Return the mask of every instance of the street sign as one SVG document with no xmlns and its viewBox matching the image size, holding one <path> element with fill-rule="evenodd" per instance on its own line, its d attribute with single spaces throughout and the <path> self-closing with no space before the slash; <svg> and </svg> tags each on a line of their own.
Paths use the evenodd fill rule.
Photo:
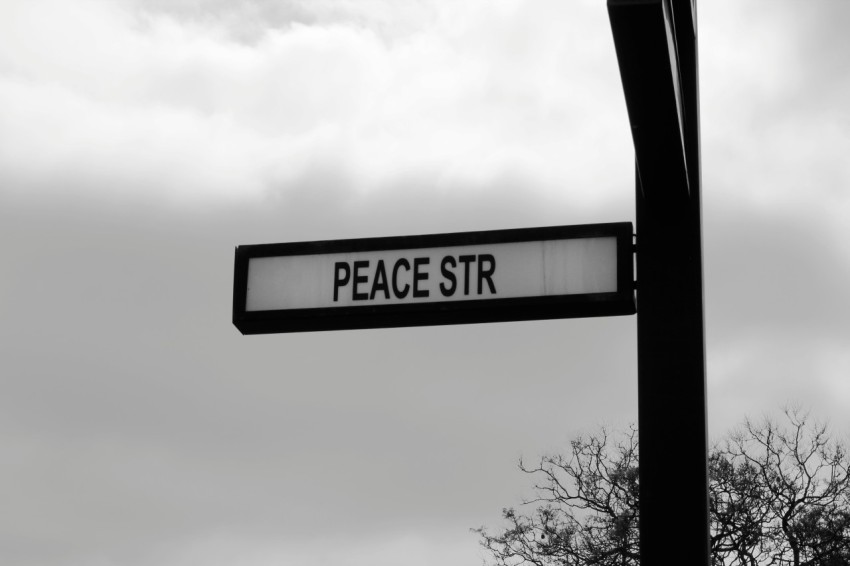
<svg viewBox="0 0 850 566">
<path fill-rule="evenodd" d="M 632 224 L 626 223 L 585 225 L 413 236 L 238 246 L 235 253 L 233 324 L 244 334 L 434 325 L 634 314 Z"/>
</svg>

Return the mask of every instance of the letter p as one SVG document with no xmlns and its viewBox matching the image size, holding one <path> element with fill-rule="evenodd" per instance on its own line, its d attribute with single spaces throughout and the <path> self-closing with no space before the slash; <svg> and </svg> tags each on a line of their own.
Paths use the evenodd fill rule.
<svg viewBox="0 0 850 566">
<path fill-rule="evenodd" d="M 350 268 L 347 262 L 335 262 L 334 288 L 333 301 L 338 302 L 339 288 L 348 284 L 350 280 Z"/>
</svg>

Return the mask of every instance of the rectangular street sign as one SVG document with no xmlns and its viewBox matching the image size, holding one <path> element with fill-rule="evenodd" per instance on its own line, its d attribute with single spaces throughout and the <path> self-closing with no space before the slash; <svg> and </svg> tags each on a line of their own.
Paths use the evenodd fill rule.
<svg viewBox="0 0 850 566">
<path fill-rule="evenodd" d="M 235 253 L 233 324 L 244 334 L 416 326 L 634 314 L 632 223 L 584 225 L 396 237 L 238 246 Z"/>
</svg>

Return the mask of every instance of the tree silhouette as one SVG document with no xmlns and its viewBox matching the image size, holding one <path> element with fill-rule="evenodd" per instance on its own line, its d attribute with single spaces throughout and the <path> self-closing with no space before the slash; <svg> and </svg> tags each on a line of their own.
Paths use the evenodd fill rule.
<svg viewBox="0 0 850 566">
<path fill-rule="evenodd" d="M 850 463 L 843 443 L 833 438 L 827 425 L 814 422 L 808 414 L 796 408 L 784 409 L 782 422 L 767 418 L 755 423 L 749 419 L 712 448 L 709 456 L 711 540 L 712 558 L 714 566 L 849 566 L 850 562 Z M 537 506 L 527 515 L 512 508 L 502 510 L 508 526 L 494 535 L 483 527 L 475 530 L 483 547 L 491 553 L 494 566 L 576 566 L 580 565 L 623 566 L 639 565 L 639 448 L 637 431 L 633 426 L 626 432 L 614 435 L 606 429 L 571 441 L 569 454 L 544 456 L 535 467 L 519 463 L 520 470 L 535 477 L 534 498 L 524 502 L 524 506 Z"/>
<path fill-rule="evenodd" d="M 712 450 L 711 500 L 713 534 L 712 545 L 717 551 L 716 564 L 745 565 L 805 565 L 850 564 L 850 465 L 844 444 L 832 438 L 826 424 L 813 422 L 807 414 L 796 408 L 783 410 L 785 419 L 782 424 L 768 418 L 756 423 L 748 419 Z"/>
</svg>

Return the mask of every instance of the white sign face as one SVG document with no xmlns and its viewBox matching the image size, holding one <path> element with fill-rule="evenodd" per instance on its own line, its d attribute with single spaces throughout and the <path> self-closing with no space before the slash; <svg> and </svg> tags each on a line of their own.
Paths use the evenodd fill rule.
<svg viewBox="0 0 850 566">
<path fill-rule="evenodd" d="M 615 237 L 588 238 L 398 250 L 250 258 L 248 268 L 246 311 L 342 307 L 530 297 L 617 292 L 617 242 Z"/>
<path fill-rule="evenodd" d="M 244 334 L 451 324 L 634 314 L 632 228 L 630 223 L 602 224 L 416 236 L 241 246 L 236 249 L 233 322 Z"/>
</svg>

